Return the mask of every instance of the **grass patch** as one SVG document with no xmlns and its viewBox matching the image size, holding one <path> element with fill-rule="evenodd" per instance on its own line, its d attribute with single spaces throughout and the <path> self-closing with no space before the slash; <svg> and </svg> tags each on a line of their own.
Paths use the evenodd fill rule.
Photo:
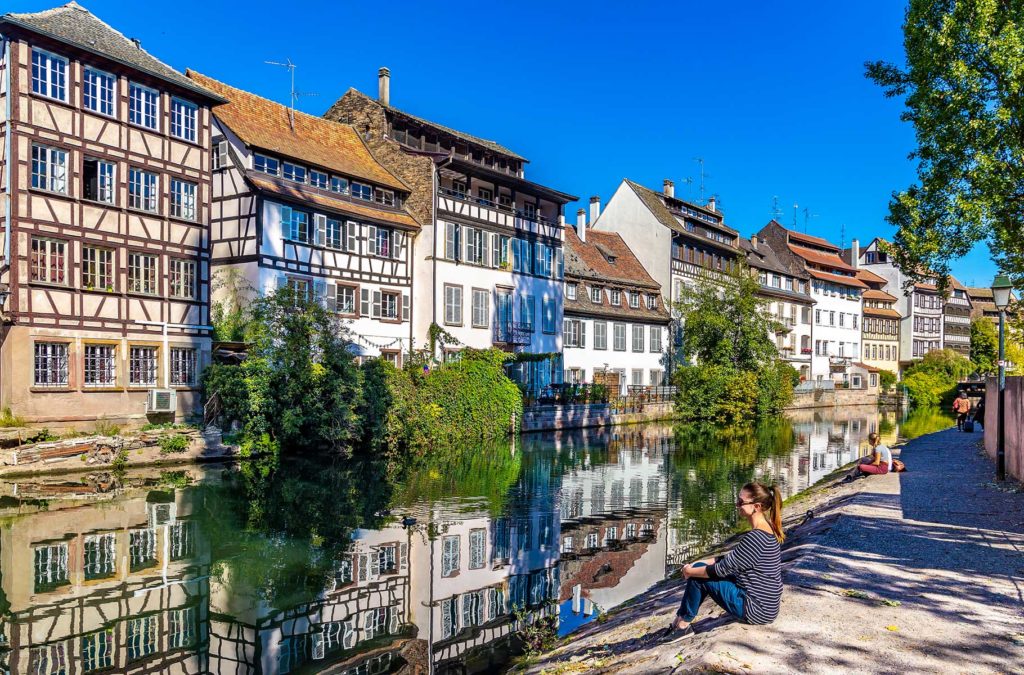
<svg viewBox="0 0 1024 675">
<path fill-rule="evenodd" d="M 0 414 L 0 428 L 12 428 L 23 427 L 28 425 L 24 417 L 13 415 L 10 407 L 5 407 Z"/>
<path fill-rule="evenodd" d="M 160 454 L 167 454 L 180 453 L 187 450 L 191 441 L 186 435 L 165 435 L 158 439 L 158 444 L 160 448 Z"/>
<path fill-rule="evenodd" d="M 95 421 L 93 429 L 96 435 L 110 437 L 117 436 L 121 432 L 121 427 L 103 417 L 101 417 Z"/>
</svg>

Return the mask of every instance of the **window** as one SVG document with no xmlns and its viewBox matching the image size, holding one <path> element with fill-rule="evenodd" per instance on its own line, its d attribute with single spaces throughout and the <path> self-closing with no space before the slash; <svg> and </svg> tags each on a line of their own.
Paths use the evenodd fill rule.
<svg viewBox="0 0 1024 675">
<path fill-rule="evenodd" d="M 116 347 L 112 345 L 84 345 L 84 385 L 91 387 L 105 387 L 116 386 Z"/>
<path fill-rule="evenodd" d="M 632 308 L 639 308 L 640 293 L 633 291 L 629 292 L 629 306 Z"/>
<path fill-rule="evenodd" d="M 645 345 L 645 327 L 642 325 L 634 324 L 632 327 L 632 352 L 643 352 Z"/>
<path fill-rule="evenodd" d="M 155 386 L 157 382 L 157 349 L 153 347 L 134 347 L 129 348 L 129 384 L 133 386 Z"/>
<path fill-rule="evenodd" d="M 171 103 L 171 135 L 186 141 L 192 142 L 196 142 L 197 138 L 197 126 L 198 110 L 196 105 L 190 102 L 176 98 L 172 98 Z"/>
<path fill-rule="evenodd" d="M 523 213 L 524 217 L 530 220 L 536 220 L 538 215 L 537 210 L 537 205 L 534 203 L 526 202 L 523 206 Z"/>
<path fill-rule="evenodd" d="M 324 245 L 332 249 L 344 250 L 344 233 L 343 224 L 339 220 L 328 218 L 322 215 L 316 214 L 315 219 L 323 229 L 322 240 Z"/>
<path fill-rule="evenodd" d="M 278 176 L 280 172 L 280 164 L 277 159 L 258 154 L 254 154 L 253 159 L 253 169 L 274 176 Z"/>
<path fill-rule="evenodd" d="M 188 220 L 196 220 L 196 199 L 197 185 L 193 183 L 174 178 L 170 181 L 171 191 L 170 216 Z"/>
<path fill-rule="evenodd" d="M 295 210 L 290 207 L 279 205 L 279 210 L 282 232 L 285 238 L 302 243 L 311 243 L 311 236 L 309 224 L 309 216 L 306 212 Z"/>
<path fill-rule="evenodd" d="M 389 190 L 378 189 L 374 191 L 374 200 L 378 203 L 388 206 L 395 206 L 395 196 L 394 192 Z"/>
<path fill-rule="evenodd" d="M 33 92 L 45 96 L 63 101 L 66 101 L 66 79 L 68 64 L 67 59 L 38 49 L 32 49 L 32 84 Z"/>
<path fill-rule="evenodd" d="M 110 204 L 114 203 L 115 189 L 115 167 L 114 163 L 86 157 L 83 164 L 83 197 L 88 200 Z"/>
<path fill-rule="evenodd" d="M 607 322 L 603 321 L 594 321 L 594 350 L 607 350 Z"/>
<path fill-rule="evenodd" d="M 345 286 L 340 284 L 336 286 L 336 311 L 341 314 L 352 315 L 356 315 L 356 288 L 351 286 Z"/>
<path fill-rule="evenodd" d="M 553 335 L 556 331 L 556 304 L 553 298 L 544 297 L 542 301 L 542 332 Z"/>
<path fill-rule="evenodd" d="M 615 306 L 621 306 L 621 291 L 617 289 L 613 289 L 610 293 L 611 304 Z"/>
<path fill-rule="evenodd" d="M 485 564 L 486 544 L 486 530 L 482 529 L 475 529 L 470 531 L 469 538 L 469 569 L 478 569 L 483 568 Z"/>
<path fill-rule="evenodd" d="M 520 320 L 526 330 L 533 333 L 534 326 L 535 304 L 533 295 L 524 295 L 520 297 Z"/>
<path fill-rule="evenodd" d="M 532 268 L 531 261 L 531 246 L 530 242 L 518 239 L 512 239 L 513 266 L 513 271 L 525 273 L 529 274 Z"/>
<path fill-rule="evenodd" d="M 301 183 L 304 183 L 306 178 L 306 170 L 304 167 L 288 162 L 283 162 L 283 177 L 286 179 Z"/>
<path fill-rule="evenodd" d="M 69 583 L 68 568 L 68 547 L 67 543 L 36 546 L 34 550 L 34 588 L 36 592 L 42 592 L 60 587 Z"/>
<path fill-rule="evenodd" d="M 445 259 L 453 261 L 458 261 L 461 257 L 460 253 L 461 245 L 461 229 L 459 225 L 451 223 L 445 223 Z"/>
<path fill-rule="evenodd" d="M 34 344 L 34 387 L 66 387 L 68 383 L 68 345 L 64 343 L 38 342 Z"/>
<path fill-rule="evenodd" d="M 626 324 L 622 323 L 613 323 L 613 349 L 616 351 L 626 351 Z"/>
<path fill-rule="evenodd" d="M 158 118 L 159 92 L 136 83 L 130 83 L 129 116 L 129 121 L 133 124 L 152 129 L 158 129 Z"/>
<path fill-rule="evenodd" d="M 534 273 L 539 276 L 550 277 L 552 273 L 553 253 L 553 249 L 549 246 L 537 242 L 535 256 L 535 266 Z"/>
<path fill-rule="evenodd" d="M 595 304 L 602 304 L 602 297 L 603 293 L 601 287 L 592 286 L 590 290 L 591 290 L 591 301 Z"/>
<path fill-rule="evenodd" d="M 114 251 L 110 249 L 87 246 L 82 247 L 82 287 L 87 290 L 113 290 L 114 284 L 113 262 L 114 258 Z"/>
<path fill-rule="evenodd" d="M 484 261 L 483 240 L 484 234 L 481 230 L 473 228 L 465 227 L 463 230 L 465 240 L 466 254 L 465 260 L 469 263 L 474 264 L 481 265 Z"/>
<path fill-rule="evenodd" d="M 85 577 L 87 581 L 109 577 L 115 573 L 115 566 L 116 554 L 115 550 L 116 536 L 113 532 L 99 535 L 89 535 L 84 538 L 84 567 Z"/>
<path fill-rule="evenodd" d="M 444 287 L 445 305 L 445 323 L 449 325 L 462 325 L 462 287 L 453 285 L 446 284 Z"/>
<path fill-rule="evenodd" d="M 381 319 L 400 320 L 400 308 L 401 298 L 398 293 L 390 292 L 381 292 L 381 310 L 380 315 Z M 460 319 L 461 317 L 461 306 L 460 308 Z"/>
<path fill-rule="evenodd" d="M 86 109 L 105 115 L 114 116 L 114 104 L 116 79 L 114 75 L 87 66 L 84 72 L 83 95 L 83 104 Z"/>
<path fill-rule="evenodd" d="M 171 611 L 169 624 L 168 646 L 172 649 L 183 649 L 192 647 L 195 642 L 196 632 L 195 628 L 196 622 L 196 610 L 195 606 Z"/>
<path fill-rule="evenodd" d="M 574 282 L 570 284 L 566 284 L 565 290 L 566 298 L 570 300 L 576 300 L 577 296 L 577 286 Z"/>
<path fill-rule="evenodd" d="M 193 386 L 196 382 L 196 366 L 197 360 L 196 356 L 197 352 L 194 348 L 170 348 L 170 382 L 171 386 Z"/>
<path fill-rule="evenodd" d="M 230 164 L 230 159 L 229 144 L 226 140 L 215 142 L 212 148 L 211 163 L 211 169 L 215 170 L 227 168 Z"/>
<path fill-rule="evenodd" d="M 370 186 L 354 182 L 350 182 L 350 187 L 351 195 L 356 198 L 369 201 L 372 201 L 373 197 L 373 188 Z"/>
<path fill-rule="evenodd" d="M 460 567 L 460 536 L 456 535 L 454 536 L 444 536 L 442 539 L 442 577 L 447 577 L 452 576 L 458 572 Z"/>
<path fill-rule="evenodd" d="M 391 229 L 373 226 L 369 226 L 369 234 L 368 239 L 370 243 L 370 254 L 384 258 L 388 258 L 392 257 L 393 251 L 393 234 Z"/>
<path fill-rule="evenodd" d="M 487 328 L 489 323 L 489 299 L 490 295 L 489 291 L 480 289 L 472 289 L 472 326 L 478 328 Z"/>
<path fill-rule="evenodd" d="M 563 342 L 565 348 L 585 347 L 583 335 L 584 335 L 585 324 L 581 320 L 575 319 L 563 319 Z"/>
<path fill-rule="evenodd" d="M 129 620 L 126 633 L 127 661 L 132 662 L 142 659 L 155 653 L 157 648 L 157 615 L 150 615 Z"/>
<path fill-rule="evenodd" d="M 113 664 L 113 628 L 107 628 L 81 637 L 82 672 L 89 672 L 111 668 Z"/>
<path fill-rule="evenodd" d="M 67 151 L 42 145 L 32 144 L 32 187 L 62 194 L 67 194 Z"/>
<path fill-rule="evenodd" d="M 178 298 L 191 299 L 195 298 L 196 274 L 196 262 L 192 260 L 176 259 L 170 259 L 170 296 Z"/>
<path fill-rule="evenodd" d="M 510 265 L 509 260 L 509 255 L 510 237 L 503 235 L 493 234 L 492 257 L 492 266 L 501 269 L 508 269 Z"/>
<path fill-rule="evenodd" d="M 128 253 L 128 273 L 127 277 L 128 285 L 127 292 L 153 295 L 157 294 L 157 256 L 137 253 Z"/>
<path fill-rule="evenodd" d="M 129 207 L 150 212 L 156 212 L 158 200 L 158 183 L 156 174 L 135 168 L 130 168 L 129 175 Z"/>
<path fill-rule="evenodd" d="M 459 630 L 458 595 L 441 601 L 442 629 L 442 639 L 447 639 L 453 637 Z"/>
<path fill-rule="evenodd" d="M 479 187 L 477 189 L 478 200 L 477 201 L 481 204 L 491 206 L 493 205 L 493 193 L 491 189 Z"/>
<path fill-rule="evenodd" d="M 662 328 L 659 326 L 651 326 L 650 331 L 650 353 L 660 353 L 662 350 Z"/>
<path fill-rule="evenodd" d="M 650 310 L 657 310 L 657 295 L 651 294 L 646 295 L 647 303 L 647 308 Z"/>
<path fill-rule="evenodd" d="M 67 243 L 60 240 L 33 237 L 31 241 L 31 264 L 30 281 L 64 285 L 67 281 L 66 277 L 67 263 Z"/>
</svg>

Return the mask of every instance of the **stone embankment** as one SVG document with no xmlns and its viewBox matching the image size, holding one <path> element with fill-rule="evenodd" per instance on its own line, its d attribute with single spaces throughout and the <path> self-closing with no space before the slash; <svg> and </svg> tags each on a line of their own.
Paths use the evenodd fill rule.
<svg viewBox="0 0 1024 675">
<path fill-rule="evenodd" d="M 560 647 L 522 667 L 529 673 L 1003 673 L 1024 671 L 1024 492 L 1017 483 L 994 484 L 992 465 L 980 450 L 979 437 L 949 430 L 914 439 L 900 450 L 909 472 L 846 482 L 833 481 L 788 505 L 791 529 L 783 553 L 785 590 L 780 618 L 771 626 L 751 626 L 733 622 L 709 601 L 695 623 L 696 634 L 665 645 L 650 636 L 668 624 L 680 602 L 683 582 L 672 579 L 563 640 Z"/>
</svg>

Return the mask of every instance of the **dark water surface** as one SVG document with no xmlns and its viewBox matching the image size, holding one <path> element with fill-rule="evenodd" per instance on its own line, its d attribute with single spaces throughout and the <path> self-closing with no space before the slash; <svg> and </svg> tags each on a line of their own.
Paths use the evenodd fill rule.
<svg viewBox="0 0 1024 675">
<path fill-rule="evenodd" d="M 347 462 L 290 462 L 278 468 L 252 463 L 0 482 L 0 669 L 37 675 L 101 672 L 160 673 L 492 673 L 510 658 L 517 621 L 551 617 L 563 634 L 643 591 L 733 531 L 737 487 L 752 479 L 774 481 L 790 496 L 860 455 L 868 432 L 879 431 L 888 442 L 949 426 L 948 416 L 919 412 L 905 420 L 869 407 L 802 412 L 752 431 L 699 433 L 656 423 L 591 432 L 524 436 L 511 443 L 446 452 L 393 481 L 377 467 Z"/>
</svg>

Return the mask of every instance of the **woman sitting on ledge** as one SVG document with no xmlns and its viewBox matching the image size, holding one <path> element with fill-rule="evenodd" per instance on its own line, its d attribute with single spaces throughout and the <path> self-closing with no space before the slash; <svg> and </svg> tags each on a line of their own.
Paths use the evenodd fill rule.
<svg viewBox="0 0 1024 675">
<path fill-rule="evenodd" d="M 861 474 L 872 474 L 876 475 L 889 473 L 892 469 L 892 454 L 889 448 L 880 442 L 880 436 L 876 433 L 870 433 L 868 437 L 868 441 L 872 452 L 870 456 L 863 458 L 857 468 Z"/>
<path fill-rule="evenodd" d="M 681 637 L 693 633 L 692 624 L 704 599 L 709 596 L 732 616 L 748 624 L 769 624 L 777 618 L 780 608 L 782 590 L 780 545 L 784 539 L 781 512 L 781 495 L 776 487 L 754 482 L 743 485 L 736 503 L 740 516 L 747 520 L 751 527 L 741 538 L 735 547 L 720 559 L 710 558 L 685 566 L 682 571 L 688 581 L 682 602 L 672 625 L 662 634 L 667 638 Z"/>
</svg>

